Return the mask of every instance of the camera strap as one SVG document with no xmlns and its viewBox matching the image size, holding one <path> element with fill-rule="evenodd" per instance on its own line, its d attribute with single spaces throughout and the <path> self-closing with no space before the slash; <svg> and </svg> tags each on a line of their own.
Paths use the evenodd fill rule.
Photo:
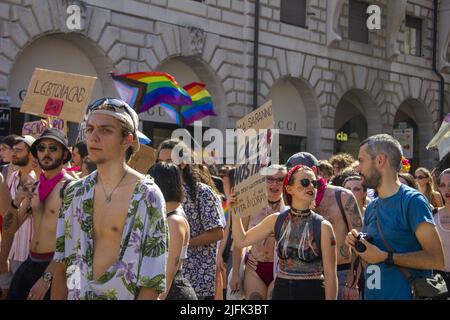
<svg viewBox="0 0 450 320">
<path fill-rule="evenodd" d="M 380 221 L 378 214 L 378 205 L 377 201 L 374 205 L 373 210 L 374 208 L 375 219 L 377 226 L 378 231 L 383 242 L 385 246 L 389 251 L 394 252 L 393 248 L 392 248 L 386 240 L 384 236 L 384 234 L 381 228 Z M 412 274 L 407 270 L 404 268 L 397 266 L 396 266 L 402 273 L 409 283 L 412 279 Z"/>
</svg>

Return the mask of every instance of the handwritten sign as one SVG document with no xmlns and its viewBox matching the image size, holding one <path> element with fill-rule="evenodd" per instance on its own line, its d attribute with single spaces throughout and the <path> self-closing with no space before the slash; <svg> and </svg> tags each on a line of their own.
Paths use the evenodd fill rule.
<svg viewBox="0 0 450 320">
<path fill-rule="evenodd" d="M 26 96 L 21 108 L 21 112 L 35 115 L 45 117 L 49 115 L 57 117 L 64 120 L 78 123 L 83 120 L 85 110 L 90 101 L 91 96 L 95 85 L 96 77 L 53 71 L 44 69 L 36 68 L 28 87 Z"/>
<path fill-rule="evenodd" d="M 266 178 L 261 174 L 261 170 L 269 164 L 262 156 L 261 149 L 266 151 L 271 149 L 270 144 L 271 140 L 270 135 L 270 129 L 274 129 L 274 118 L 272 110 L 272 101 L 268 101 L 256 110 L 237 121 L 236 127 L 245 131 L 245 135 L 238 135 L 238 160 L 245 158 L 244 163 L 238 166 L 235 173 L 235 192 L 237 199 L 236 205 L 233 209 L 233 214 L 243 217 L 256 213 L 268 205 L 267 197 Z M 254 129 L 256 134 L 252 135 L 248 135 L 249 129 Z"/>
<path fill-rule="evenodd" d="M 40 136 L 43 132 L 45 129 L 44 124 L 43 122 L 39 120 L 40 121 L 25 122 L 22 129 L 22 135 L 30 135 L 36 138 L 40 137 Z M 52 122 L 52 127 L 55 128 L 59 129 L 67 135 L 67 125 L 65 121 L 61 119 L 53 119 Z"/>
<path fill-rule="evenodd" d="M 128 163 L 129 166 L 142 174 L 147 174 L 148 171 L 155 162 L 156 160 L 156 149 L 153 148 L 149 146 L 141 144 L 138 152 L 134 154 L 131 158 Z"/>
</svg>

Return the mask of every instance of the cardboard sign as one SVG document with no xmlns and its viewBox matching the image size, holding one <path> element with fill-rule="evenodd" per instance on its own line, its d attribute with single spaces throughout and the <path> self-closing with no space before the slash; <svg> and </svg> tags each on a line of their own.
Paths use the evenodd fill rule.
<svg viewBox="0 0 450 320">
<path fill-rule="evenodd" d="M 25 122 L 22 129 L 22 135 L 30 135 L 36 138 L 40 137 L 43 132 L 45 129 L 43 122 L 39 120 L 40 121 Z M 60 119 L 53 119 L 52 122 L 52 127 L 58 129 L 63 132 L 67 135 L 67 124 L 64 120 Z"/>
<path fill-rule="evenodd" d="M 149 146 L 141 144 L 138 152 L 132 156 L 128 163 L 129 166 L 142 174 L 147 174 L 148 171 L 151 167 L 156 161 L 156 149 L 153 148 Z"/>
<path fill-rule="evenodd" d="M 82 121 L 84 116 L 85 110 L 90 101 L 91 96 L 95 85 L 96 77 L 53 71 L 44 69 L 36 68 L 28 87 L 26 96 L 21 108 L 21 112 L 35 115 L 45 117 L 49 115 L 57 117 L 64 120 L 78 123 Z"/>
<path fill-rule="evenodd" d="M 259 131 L 259 129 L 270 129 L 274 128 L 274 119 L 272 109 L 272 101 L 268 101 L 256 110 L 237 121 L 236 127 L 249 133 L 248 129 L 256 129 L 259 135 L 243 139 L 249 141 L 238 141 L 238 161 L 245 152 L 246 156 L 245 163 L 240 165 L 236 168 L 235 179 L 236 184 L 234 189 L 237 199 L 236 205 L 233 209 L 233 213 L 241 217 L 245 217 L 258 212 L 268 205 L 266 183 L 266 177 L 261 174 L 261 170 L 269 164 L 261 156 L 260 150 L 265 148 L 264 152 L 271 149 L 270 145 L 271 139 L 270 134 L 270 130 L 263 130 Z M 256 139 L 258 141 L 251 141 Z"/>
</svg>

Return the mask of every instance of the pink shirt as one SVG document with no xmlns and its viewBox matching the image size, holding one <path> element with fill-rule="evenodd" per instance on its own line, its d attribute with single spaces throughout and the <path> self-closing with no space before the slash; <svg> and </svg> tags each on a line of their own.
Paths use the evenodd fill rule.
<svg viewBox="0 0 450 320">
<path fill-rule="evenodd" d="M 29 217 L 21 226 L 14 235 L 14 239 L 9 254 L 8 259 L 22 262 L 26 260 L 29 254 L 31 240 L 32 238 L 32 216 Z M 19 170 L 12 173 L 8 181 L 8 185 L 12 200 L 16 195 L 17 188 L 19 184 L 20 180 L 20 172 Z M 29 180 L 36 180 L 36 177 L 34 171 L 31 171 L 29 175 Z"/>
</svg>

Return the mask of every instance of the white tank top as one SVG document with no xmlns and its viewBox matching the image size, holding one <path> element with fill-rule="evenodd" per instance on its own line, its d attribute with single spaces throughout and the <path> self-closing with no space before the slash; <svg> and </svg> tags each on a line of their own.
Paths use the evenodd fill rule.
<svg viewBox="0 0 450 320">
<path fill-rule="evenodd" d="M 443 271 L 448 272 L 450 272 L 450 230 L 446 229 L 444 229 L 441 223 L 440 218 L 440 210 L 436 215 L 435 219 L 436 221 L 437 229 L 441 238 L 443 248 L 444 256 L 445 266 Z"/>
</svg>

